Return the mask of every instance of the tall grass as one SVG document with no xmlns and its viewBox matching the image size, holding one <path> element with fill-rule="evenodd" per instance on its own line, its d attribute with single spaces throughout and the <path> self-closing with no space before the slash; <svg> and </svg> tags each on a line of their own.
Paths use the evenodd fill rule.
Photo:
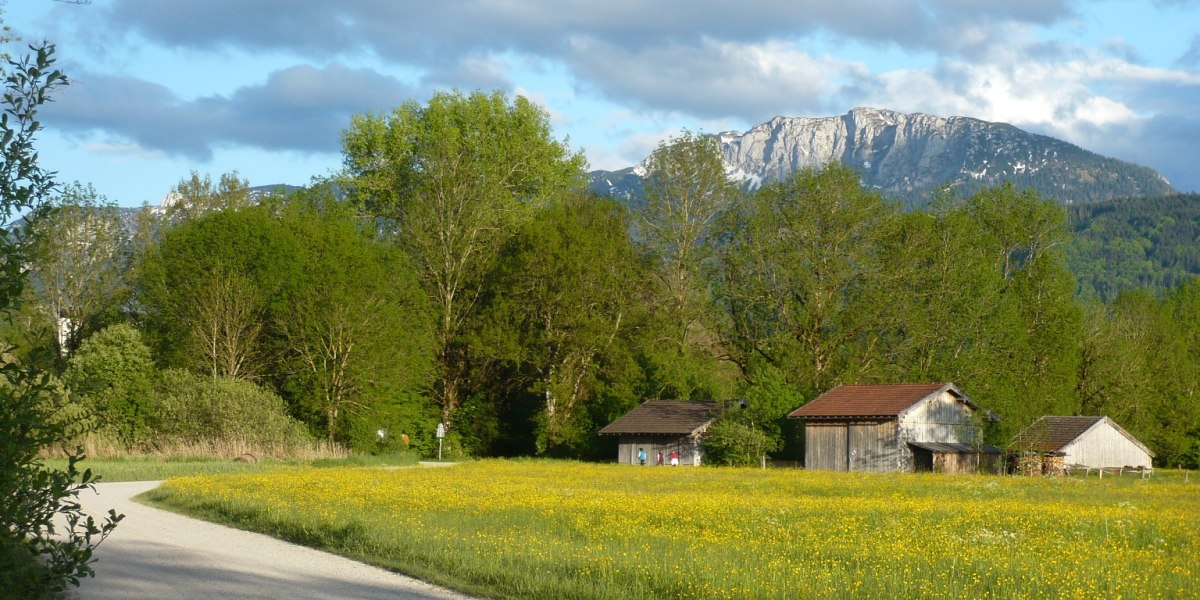
<svg viewBox="0 0 1200 600">
<path fill-rule="evenodd" d="M 1200 485 L 1137 479 L 1042 479 L 920 474 L 854 474 L 787 470 L 655 468 L 532 461 L 483 461 L 447 469 L 308 469 L 169 480 L 150 498 L 177 508 L 325 548 L 491 598 L 849 598 L 872 597 L 1126 598 L 1188 597 L 1194 594 L 1200 553 Z"/>
<path fill-rule="evenodd" d="M 153 458 L 168 460 L 195 460 L 230 459 L 245 455 L 261 458 L 300 460 L 341 459 L 350 455 L 345 447 L 322 440 L 315 440 L 303 443 L 267 443 L 250 441 L 245 439 L 217 439 L 194 441 L 151 442 L 132 447 L 99 435 L 89 434 L 73 443 L 84 449 L 85 456 L 94 459 Z M 64 457 L 66 448 L 45 448 L 42 453 L 44 457 Z"/>
</svg>

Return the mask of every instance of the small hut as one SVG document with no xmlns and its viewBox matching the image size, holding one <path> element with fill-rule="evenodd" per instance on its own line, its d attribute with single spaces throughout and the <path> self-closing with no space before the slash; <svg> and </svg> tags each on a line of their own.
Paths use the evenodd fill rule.
<svg viewBox="0 0 1200 600">
<path fill-rule="evenodd" d="M 1131 434 L 1106 416 L 1043 416 L 1018 434 L 1008 448 L 1010 454 L 1018 456 L 1018 469 L 1029 474 L 1056 474 L 1066 467 L 1151 469 L 1154 453 Z M 1034 462 L 1041 463 L 1040 468 L 1035 468 Z"/>
<path fill-rule="evenodd" d="M 678 401 L 653 400 L 645 402 L 600 430 L 598 434 L 618 436 L 618 462 L 622 464 L 638 464 L 638 450 L 645 449 L 648 464 L 655 464 L 659 452 L 666 458 L 673 452 L 678 452 L 681 465 L 700 465 L 702 461 L 702 437 L 717 416 L 717 403 L 710 401 Z"/>
</svg>

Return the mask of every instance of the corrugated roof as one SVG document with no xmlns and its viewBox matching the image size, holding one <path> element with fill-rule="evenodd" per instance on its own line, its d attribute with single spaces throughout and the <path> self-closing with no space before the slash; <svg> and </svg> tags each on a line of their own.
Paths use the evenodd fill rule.
<svg viewBox="0 0 1200 600">
<path fill-rule="evenodd" d="M 987 454 L 998 454 L 1001 452 L 999 448 L 985 444 L 978 448 L 970 444 L 958 443 L 922 442 L 908 442 L 908 445 L 937 453 L 965 453 L 972 454 L 977 452 L 981 452 Z"/>
<path fill-rule="evenodd" d="M 1031 450 L 1041 452 L 1060 452 L 1068 445 L 1102 421 L 1107 421 L 1113 428 L 1151 456 L 1155 456 L 1152 451 L 1116 423 L 1104 416 L 1043 416 L 1019 433 L 1008 447 L 1012 450 Z"/>
<path fill-rule="evenodd" d="M 694 433 L 712 422 L 716 416 L 717 403 L 712 401 L 678 401 L 652 400 L 643 403 L 599 431 L 600 434 L 664 434 L 681 435 Z"/>
<path fill-rule="evenodd" d="M 965 399 L 965 395 L 951 384 L 941 383 L 928 384 L 843 385 L 833 389 L 788 414 L 788 418 L 856 417 L 895 417 L 908 408 L 928 397 L 945 389 L 951 389 L 955 395 Z"/>
</svg>

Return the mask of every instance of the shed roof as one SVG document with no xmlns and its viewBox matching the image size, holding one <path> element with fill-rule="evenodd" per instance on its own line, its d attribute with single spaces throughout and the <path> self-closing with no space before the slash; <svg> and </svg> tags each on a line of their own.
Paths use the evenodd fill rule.
<svg viewBox="0 0 1200 600">
<path fill-rule="evenodd" d="M 788 418 L 886 417 L 897 417 L 905 410 L 930 396 L 947 390 L 966 402 L 968 397 L 952 384 L 944 383 L 926 384 L 843 385 L 829 391 L 788 414 Z"/>
<path fill-rule="evenodd" d="M 1009 448 L 1015 450 L 1032 450 L 1040 452 L 1061 452 L 1064 448 L 1101 423 L 1106 422 L 1118 432 L 1153 457 L 1154 453 L 1140 441 L 1106 416 L 1043 416 L 1015 436 Z"/>
<path fill-rule="evenodd" d="M 713 401 L 682 401 L 652 400 L 645 402 L 611 423 L 598 432 L 603 435 L 638 434 L 659 434 L 682 435 L 696 433 L 711 423 L 717 417 L 717 403 Z"/>
</svg>

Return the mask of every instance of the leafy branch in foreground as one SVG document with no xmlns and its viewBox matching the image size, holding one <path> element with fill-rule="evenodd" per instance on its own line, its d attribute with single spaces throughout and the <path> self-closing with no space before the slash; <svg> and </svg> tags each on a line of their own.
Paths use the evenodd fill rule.
<svg viewBox="0 0 1200 600">
<path fill-rule="evenodd" d="M 9 342 L 0 340 L 0 542 L 0 595 L 22 598 L 57 597 L 92 572 L 93 549 L 111 533 L 123 516 L 111 511 L 101 524 L 83 513 L 77 499 L 80 492 L 91 489 L 96 480 L 88 470 L 80 473 L 77 465 L 84 457 L 80 448 L 69 454 L 67 470 L 46 469 L 37 452 L 43 448 L 64 443 L 75 428 L 75 421 L 58 417 L 66 396 L 52 388 L 49 375 L 39 372 L 30 361 L 18 361 Z M 64 74 L 53 68 L 53 45 L 30 47 L 35 55 L 8 61 L 0 122 L 0 218 L 5 222 L 25 210 L 27 224 L 46 217 L 44 199 L 54 187 L 53 173 L 41 169 L 33 142 L 40 125 L 36 118 L 38 108 L 48 100 L 49 91 L 68 82 Z M 7 319 L 18 306 L 25 281 L 30 240 L 25 236 L 14 236 L 6 229 L 0 231 L 0 313 Z"/>
</svg>

